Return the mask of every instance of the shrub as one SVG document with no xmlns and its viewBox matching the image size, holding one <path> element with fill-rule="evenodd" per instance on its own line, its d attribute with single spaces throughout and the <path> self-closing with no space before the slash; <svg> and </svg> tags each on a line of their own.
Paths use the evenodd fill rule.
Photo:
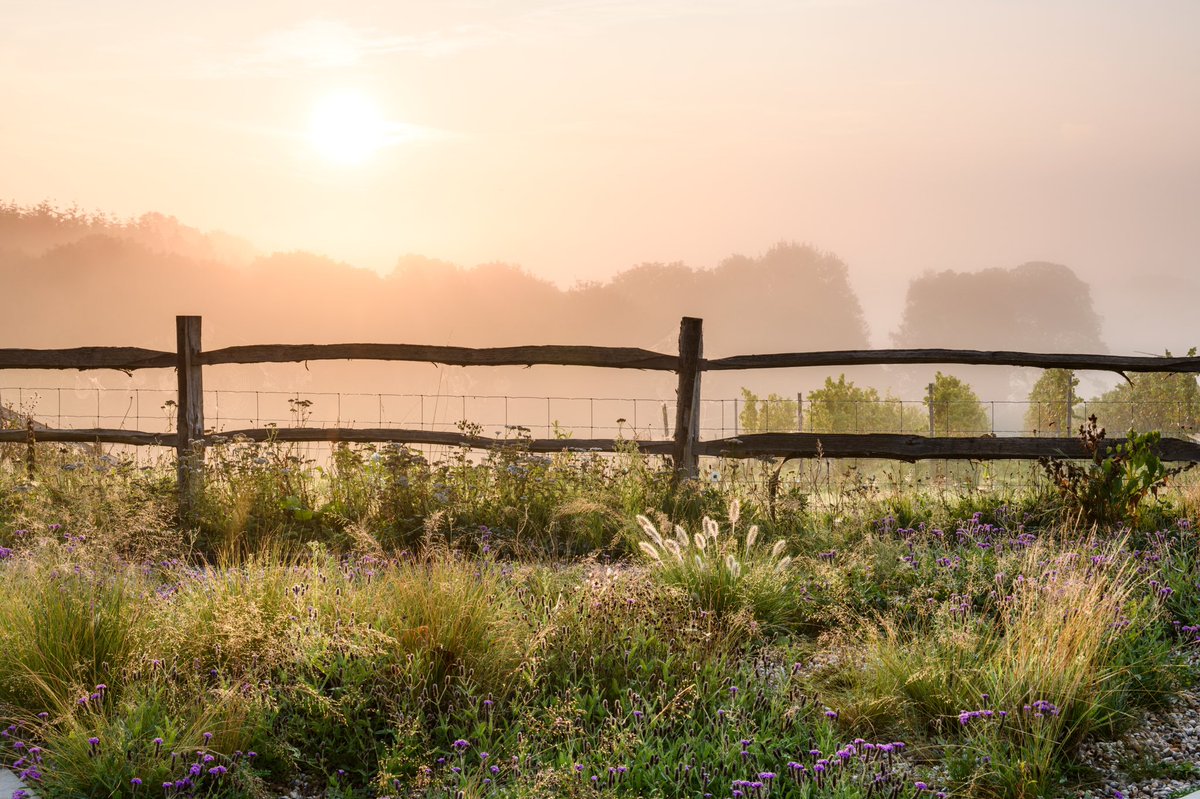
<svg viewBox="0 0 1200 799">
<path fill-rule="evenodd" d="M 1191 466 L 1167 468 L 1156 454 L 1155 449 L 1161 438 L 1159 432 L 1137 433 L 1130 429 L 1124 443 L 1111 447 L 1104 446 L 1105 430 L 1097 425 L 1097 418 L 1093 414 L 1080 429 L 1082 441 L 1092 460 L 1086 468 L 1061 459 L 1041 459 L 1042 466 L 1061 497 L 1071 511 L 1077 513 L 1088 523 L 1105 524 L 1124 522 L 1137 523 L 1142 502 L 1149 496 L 1157 496 L 1173 477 Z"/>
</svg>

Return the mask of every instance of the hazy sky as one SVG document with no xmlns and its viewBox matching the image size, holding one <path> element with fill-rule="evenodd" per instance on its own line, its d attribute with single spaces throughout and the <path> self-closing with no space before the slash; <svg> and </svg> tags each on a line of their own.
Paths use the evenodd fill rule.
<svg viewBox="0 0 1200 799">
<path fill-rule="evenodd" d="M 375 2 L 216 0 L 185 2 L 0 0 L 0 198 L 25 203 L 49 200 L 127 215 L 159 210 L 192 225 L 243 235 L 264 249 L 308 249 L 386 271 L 400 253 L 418 253 L 466 264 L 505 259 L 567 286 L 652 259 L 708 266 L 734 251 L 755 255 L 780 239 L 804 240 L 846 259 L 880 344 L 899 315 L 908 278 L 927 269 L 977 269 L 1036 260 L 1060 261 L 1097 284 L 1119 273 L 1193 275 L 1200 242 L 1200 2 L 896 0 L 618 0 Z"/>
</svg>

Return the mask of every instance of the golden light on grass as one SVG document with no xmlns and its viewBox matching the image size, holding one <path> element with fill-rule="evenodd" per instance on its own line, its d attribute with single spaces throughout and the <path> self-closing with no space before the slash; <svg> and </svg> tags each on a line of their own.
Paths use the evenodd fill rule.
<svg viewBox="0 0 1200 799">
<path fill-rule="evenodd" d="M 364 164 L 389 143 L 389 126 L 376 102 L 366 94 L 356 91 L 342 91 L 325 95 L 315 104 L 310 118 L 309 139 L 314 150 L 323 158 L 331 163 L 350 166 Z"/>
</svg>

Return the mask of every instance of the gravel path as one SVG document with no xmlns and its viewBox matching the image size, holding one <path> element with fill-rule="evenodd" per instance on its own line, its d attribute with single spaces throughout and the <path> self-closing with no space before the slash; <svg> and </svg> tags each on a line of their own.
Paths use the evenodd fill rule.
<svg viewBox="0 0 1200 799">
<path fill-rule="evenodd" d="M 1129 799 L 1169 799 L 1186 795 L 1189 799 L 1200 799 L 1200 790 L 1192 795 L 1187 792 L 1200 788 L 1200 685 L 1194 685 L 1180 692 L 1165 709 L 1145 712 L 1137 724 L 1116 741 L 1085 743 L 1080 752 L 1081 760 L 1106 775 L 1105 790 L 1081 793 L 1080 797 L 1115 797 L 1118 790 Z M 1200 669 L 1200 653 L 1191 652 L 1187 663 L 1194 674 Z"/>
</svg>

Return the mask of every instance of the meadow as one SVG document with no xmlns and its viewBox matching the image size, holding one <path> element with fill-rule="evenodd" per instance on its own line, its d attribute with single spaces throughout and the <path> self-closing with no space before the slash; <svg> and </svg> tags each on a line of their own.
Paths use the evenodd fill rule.
<svg viewBox="0 0 1200 799">
<path fill-rule="evenodd" d="M 173 464 L 144 466 L 77 448 L 38 447 L 33 480 L 21 446 L 0 453 L 0 760 L 44 797 L 586 797 L 995 797 L 1112 796 L 1104 778 L 1076 756 L 1083 742 L 1110 739 L 1199 679 L 1188 658 L 1200 645 L 1200 551 L 1197 538 L 1200 491 L 1192 484 L 1142 486 L 1143 469 L 1116 486 L 1056 480 L 1030 467 L 1028 485 L 1011 489 L 864 479 L 851 470 L 811 468 L 794 479 L 759 461 L 710 465 L 703 480 L 675 485 L 661 462 L 638 453 L 533 455 L 516 445 L 480 458 L 456 451 L 436 461 L 405 447 L 340 447 L 320 465 L 295 448 L 228 441 L 209 449 L 203 497 L 188 525 L 176 518 Z"/>
</svg>

